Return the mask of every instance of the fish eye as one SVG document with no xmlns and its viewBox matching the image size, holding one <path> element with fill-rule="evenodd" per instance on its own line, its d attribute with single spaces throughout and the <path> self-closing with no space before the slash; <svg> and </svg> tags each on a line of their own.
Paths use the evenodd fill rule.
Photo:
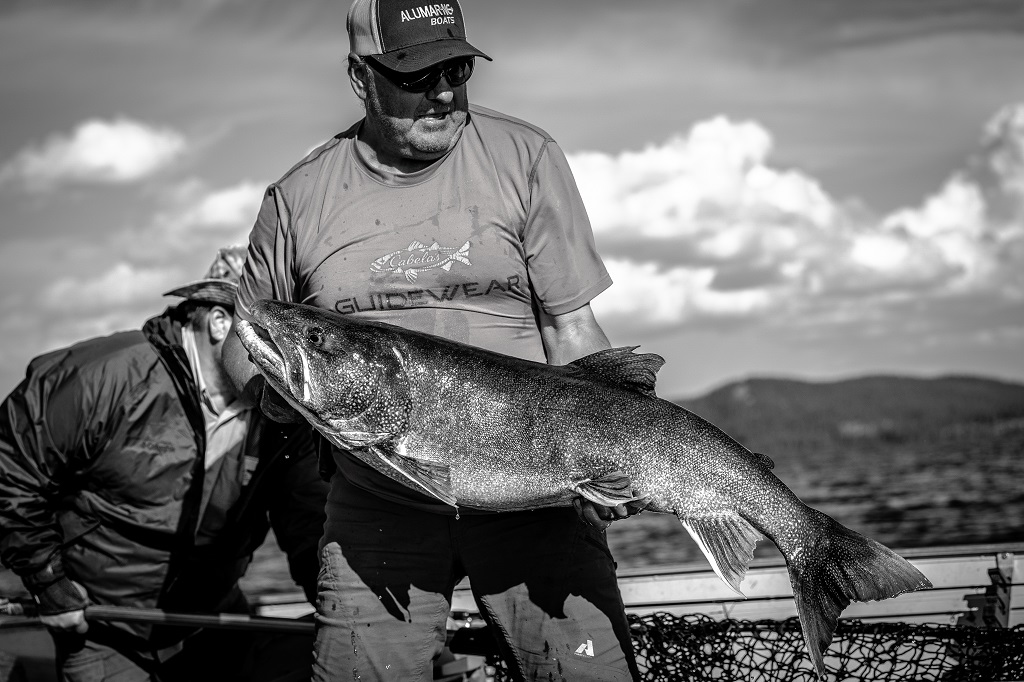
<svg viewBox="0 0 1024 682">
<path fill-rule="evenodd" d="M 306 340 L 311 344 L 319 346 L 324 342 L 324 335 L 322 329 L 315 327 L 313 327 L 306 330 Z"/>
</svg>

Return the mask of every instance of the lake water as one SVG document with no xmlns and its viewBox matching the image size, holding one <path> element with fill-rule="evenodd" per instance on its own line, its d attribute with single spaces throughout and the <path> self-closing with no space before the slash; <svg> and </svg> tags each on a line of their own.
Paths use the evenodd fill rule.
<svg viewBox="0 0 1024 682">
<path fill-rule="evenodd" d="M 1024 541 L 1024 420 L 966 427 L 907 444 L 857 440 L 825 451 L 788 458 L 775 453 L 775 474 L 807 504 L 826 513 L 847 526 L 898 550 L 902 548 Z M 674 515 L 645 513 L 614 523 L 608 532 L 609 543 L 620 569 L 706 561 Z M 244 583 L 253 594 L 295 591 L 280 552 L 272 542 L 260 549 Z M 758 556 L 777 555 L 774 545 L 766 541 L 759 544 Z"/>
<path fill-rule="evenodd" d="M 981 426 L 961 427 L 923 441 L 915 439 L 911 444 L 858 441 L 816 452 L 788 456 L 772 452 L 776 462 L 775 473 L 807 504 L 833 516 L 836 520 L 897 550 L 902 548 L 1024 541 L 1024 419 Z M 609 543 L 620 568 L 655 566 L 704 561 L 703 556 L 674 516 L 645 513 L 615 523 L 608 532 Z M 284 558 L 272 538 L 257 553 L 243 584 L 252 595 L 295 592 L 297 588 L 290 578 Z M 7 571 L 0 571 L 0 596 L 17 596 L 25 594 L 19 580 Z M 777 554 L 771 542 L 762 542 L 757 553 L 762 556 Z"/>
</svg>

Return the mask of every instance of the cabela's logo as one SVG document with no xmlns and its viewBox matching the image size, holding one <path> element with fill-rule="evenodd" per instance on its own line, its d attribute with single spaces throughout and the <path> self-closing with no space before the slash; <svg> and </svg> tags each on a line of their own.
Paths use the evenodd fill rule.
<svg viewBox="0 0 1024 682">
<path fill-rule="evenodd" d="M 470 241 L 466 241 L 459 249 L 442 247 L 435 240 L 429 247 L 418 241 L 414 240 L 406 249 L 392 252 L 372 261 L 370 268 L 372 273 L 402 273 L 410 283 L 416 281 L 419 272 L 425 270 L 439 268 L 447 272 L 457 262 L 466 265 L 471 265 L 469 258 Z"/>
</svg>

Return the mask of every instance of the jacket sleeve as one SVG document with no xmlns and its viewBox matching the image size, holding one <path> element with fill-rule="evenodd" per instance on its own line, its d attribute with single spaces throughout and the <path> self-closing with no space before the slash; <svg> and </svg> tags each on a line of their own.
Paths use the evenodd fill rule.
<svg viewBox="0 0 1024 682">
<path fill-rule="evenodd" d="M 115 420 L 108 414 L 97 415 L 96 410 L 106 396 L 102 386 L 85 387 L 69 351 L 57 351 L 36 359 L 29 365 L 24 381 L 0 404 L 0 561 L 18 575 L 39 604 L 41 613 L 48 615 L 81 609 L 87 602 L 65 576 L 61 556 L 63 536 L 58 519 L 59 499 L 72 490 L 92 456 L 100 451 L 107 431 Z"/>
<path fill-rule="evenodd" d="M 318 550 L 326 518 L 325 507 L 329 485 L 320 477 L 317 458 L 317 444 L 321 438 L 307 425 L 301 425 L 289 437 L 288 450 L 278 490 L 274 491 L 269 508 L 270 521 L 278 544 L 287 557 L 292 578 L 300 586 L 311 603 L 316 603 L 319 556 Z"/>
</svg>

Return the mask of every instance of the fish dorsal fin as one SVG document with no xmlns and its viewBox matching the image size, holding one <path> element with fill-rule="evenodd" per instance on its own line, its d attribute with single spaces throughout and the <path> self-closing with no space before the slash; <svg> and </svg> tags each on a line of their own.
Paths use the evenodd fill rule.
<svg viewBox="0 0 1024 682">
<path fill-rule="evenodd" d="M 638 354 L 632 352 L 639 346 L 629 346 L 604 350 L 585 356 L 574 361 L 568 365 L 584 370 L 608 383 L 654 397 L 657 371 L 664 365 L 664 359 L 659 355 L 650 353 Z"/>
<path fill-rule="evenodd" d="M 614 506 L 643 499 L 634 494 L 632 481 L 627 475 L 620 471 L 615 471 L 593 479 L 582 479 L 572 484 L 572 489 L 583 497 L 597 504 L 604 506 Z"/>
<path fill-rule="evenodd" d="M 774 461 L 767 455 L 762 453 L 756 452 L 751 452 L 755 457 L 766 469 L 770 470 L 774 469 L 775 465 Z"/>
<path fill-rule="evenodd" d="M 751 524 L 737 514 L 726 513 L 717 516 L 697 517 L 679 517 L 681 522 L 705 555 L 717 575 L 732 589 L 739 595 L 743 596 L 740 586 L 752 558 L 757 541 L 763 537 Z"/>
</svg>

